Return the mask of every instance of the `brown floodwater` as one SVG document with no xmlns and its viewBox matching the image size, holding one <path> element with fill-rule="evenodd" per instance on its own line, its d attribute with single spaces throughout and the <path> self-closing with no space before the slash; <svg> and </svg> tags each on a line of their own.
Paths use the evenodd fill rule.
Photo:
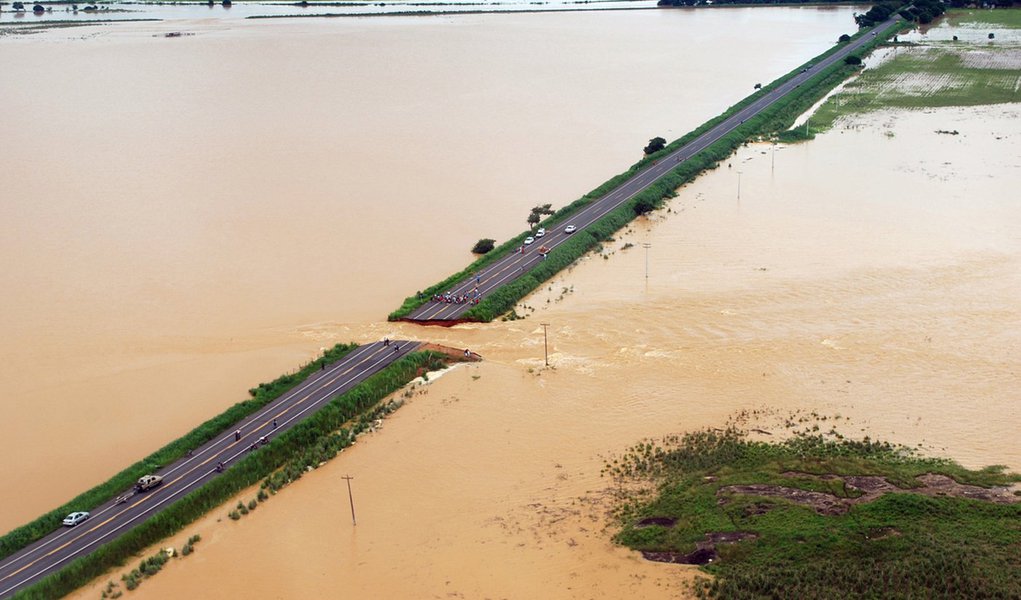
<svg viewBox="0 0 1021 600">
<path fill-rule="evenodd" d="M 528 208 L 538 203 L 566 204 L 637 159 L 651 136 L 677 137 L 745 95 L 755 82 L 771 80 L 822 49 L 851 25 L 849 8 L 780 10 L 665 11 L 274 22 L 180 21 L 66 29 L 0 39 L 5 66 L 0 88 L 0 131 L 8 173 L 0 195 L 0 290 L 0 372 L 7 420 L 16 424 L 0 441 L 0 455 L 32 457 L 4 463 L 6 478 L 20 484 L 0 489 L 0 529 L 7 530 L 67 500 L 244 397 L 247 388 L 295 366 L 336 341 L 373 339 L 376 324 L 407 295 L 468 264 L 468 250 L 479 237 L 506 238 L 523 229 Z M 161 35 L 170 30 L 193 34 L 169 40 Z"/>
<path fill-rule="evenodd" d="M 1021 386 L 1021 240 L 1015 229 L 1021 210 L 1011 195 L 1021 170 L 1017 105 L 868 115 L 806 144 L 777 149 L 757 144 L 743 149 L 727 165 L 684 188 L 669 207 L 605 245 L 608 258 L 590 257 L 523 302 L 526 320 L 436 329 L 386 325 L 384 330 L 469 347 L 484 354 L 485 362 L 453 369 L 430 383 L 374 433 L 236 523 L 225 518 L 229 504 L 183 532 L 204 536 L 196 554 L 142 586 L 150 597 L 218 596 L 239 593 L 256 597 L 507 598 L 671 598 L 682 596 L 692 568 L 650 563 L 609 543 L 608 482 L 598 476 L 605 459 L 641 439 L 721 424 L 740 411 L 760 411 L 753 424 L 781 436 L 784 416 L 818 412 L 845 434 L 894 440 L 975 467 L 998 463 L 1021 469 L 1017 391 Z M 352 475 L 358 526 L 351 525 L 344 475 Z M 551 369 L 544 369 L 542 322 L 549 323 Z M 76 597 L 94 597 L 105 578 Z M 647 284 L 642 243 L 650 243 Z M 938 135 L 936 129 L 958 129 L 960 136 Z"/>
<path fill-rule="evenodd" d="M 16 524 L 122 466 L 240 397 L 247 386 L 294 365 L 333 341 L 401 335 L 472 348 L 487 359 L 436 378 L 373 434 L 234 524 L 224 507 L 184 530 L 204 537 L 193 556 L 172 565 L 138 591 L 147 597 L 599 598 L 677 598 L 693 570 L 648 562 L 609 543 L 602 461 L 642 438 L 720 424 L 740 410 L 763 410 L 762 426 L 781 434 L 774 417 L 798 410 L 840 416 L 841 431 L 899 441 L 976 467 L 999 462 L 1021 470 L 1017 397 L 1021 344 L 1021 209 L 1009 194 L 1021 180 L 1019 106 L 880 113 L 855 119 L 810 143 L 786 147 L 748 146 L 726 165 L 682 189 L 671 205 L 604 245 L 607 258 L 587 257 L 524 302 L 525 320 L 439 329 L 381 322 L 400 297 L 464 265 L 466 248 L 483 235 L 502 239 L 519 230 L 530 205 L 567 202 L 628 162 L 650 136 L 676 137 L 746 93 L 746 81 L 764 80 L 807 59 L 843 30 L 851 11 L 764 10 L 485 17 L 285 24 L 195 24 L 198 35 L 172 41 L 150 36 L 171 25 L 126 24 L 83 39 L 0 40 L 5 55 L 33 56 L 40 74 L 14 60 L 38 89 L 0 86 L 0 104 L 32 117 L 0 125 L 4 141 L 16 140 L 34 176 L 14 179 L 3 191 L 4 289 L 18 289 L 3 310 L 5 408 L 22 427 L 1 443 L 35 449 L 39 458 L 5 465 L 24 485 L 0 499 L 4 518 Z M 351 526 L 344 475 L 351 474 L 359 525 Z M 76 109 L 87 91 L 118 110 Z M 543 368 L 543 322 L 549 323 L 550 369 Z M 786 39 L 798 28 L 816 39 L 815 47 Z M 96 598 L 104 578 L 75 597 Z M 116 118 L 116 111 L 136 111 L 134 124 Z"/>
</svg>

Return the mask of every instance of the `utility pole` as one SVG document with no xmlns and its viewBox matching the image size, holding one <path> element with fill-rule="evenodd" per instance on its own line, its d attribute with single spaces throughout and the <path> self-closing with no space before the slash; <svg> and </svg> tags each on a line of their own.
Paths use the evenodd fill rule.
<svg viewBox="0 0 1021 600">
<path fill-rule="evenodd" d="M 548 356 L 548 342 L 547 329 L 549 325 L 548 323 L 540 323 L 544 331 L 544 348 L 545 366 L 549 367 Z"/>
<path fill-rule="evenodd" d="M 346 479 L 349 495 L 349 500 L 351 509 L 352 519 L 352 524 L 356 526 L 355 511 L 353 501 L 353 497 L 351 487 L 351 481 L 354 477 L 347 475 L 341 478 Z"/>
<path fill-rule="evenodd" d="M 740 200 L 741 182 L 741 177 L 742 173 L 741 171 L 737 171 L 738 178 L 737 195 L 737 199 Z"/>
<path fill-rule="evenodd" d="M 774 141 L 771 146 L 771 174 L 776 171 L 775 170 L 775 149 L 776 145 L 775 141 Z"/>
<path fill-rule="evenodd" d="M 649 275 L 649 264 L 648 260 L 649 254 L 648 252 L 651 247 L 651 243 L 642 243 L 642 246 L 645 250 L 645 275 L 646 283 L 648 283 Z"/>
</svg>

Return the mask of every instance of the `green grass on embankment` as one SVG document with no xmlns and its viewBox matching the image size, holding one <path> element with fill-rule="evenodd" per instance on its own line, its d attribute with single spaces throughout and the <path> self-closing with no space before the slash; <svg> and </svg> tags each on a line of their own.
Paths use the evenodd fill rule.
<svg viewBox="0 0 1021 600">
<path fill-rule="evenodd" d="M 1016 41 L 1010 42 L 1002 39 L 970 41 L 935 40 L 897 47 L 894 54 L 876 66 L 864 70 L 861 75 L 827 100 L 812 117 L 813 126 L 822 129 L 830 128 L 841 117 L 889 108 L 908 109 L 987 105 L 1021 102 L 1021 47 Z M 1021 28 L 1021 9 L 988 11 L 951 11 L 946 18 L 953 26 L 941 36 L 959 34 L 963 39 L 967 35 L 964 28 L 991 24 Z"/>
<path fill-rule="evenodd" d="M 690 554 L 708 533 L 752 533 L 749 539 L 715 546 L 719 557 L 702 568 L 716 577 L 695 583 L 697 596 L 707 598 L 1021 598 L 1021 505 L 911 492 L 922 485 L 915 477 L 929 473 L 945 474 L 958 482 L 987 487 L 1018 482 L 1021 476 L 1005 473 L 1001 466 L 972 471 L 945 459 L 923 458 L 905 448 L 884 443 L 802 434 L 782 443 L 751 442 L 742 431 L 732 429 L 700 431 L 657 443 L 643 443 L 606 465 L 603 473 L 623 484 L 641 480 L 656 485 L 652 496 L 623 493 L 617 511 L 622 527 L 615 541 L 640 551 Z M 723 486 L 761 484 L 825 493 L 836 499 L 852 499 L 862 494 L 845 483 L 845 476 L 878 475 L 902 490 L 852 505 L 843 514 L 823 514 L 792 499 L 722 490 Z"/>
<path fill-rule="evenodd" d="M 199 517 L 218 507 L 237 493 L 272 475 L 283 466 L 301 472 L 328 459 L 351 440 L 349 432 L 343 428 L 377 405 L 379 401 L 404 386 L 423 371 L 435 370 L 447 365 L 447 356 L 433 352 L 416 352 L 402 358 L 330 402 L 307 419 L 279 435 L 265 446 L 249 454 L 222 474 L 198 489 L 188 494 L 117 539 L 100 547 L 91 554 L 76 560 L 63 569 L 15 595 L 15 599 L 48 599 L 62 596 L 78 588 L 112 568 L 122 565 L 145 548 L 176 533 Z M 333 454 L 309 453 L 313 448 L 325 448 Z"/>
<path fill-rule="evenodd" d="M 236 423 L 274 400 L 303 381 L 311 374 L 319 370 L 324 362 L 328 364 L 338 361 L 355 348 L 357 344 L 338 344 L 324 353 L 322 357 L 307 364 L 295 373 L 283 375 L 268 383 L 263 383 L 249 390 L 250 399 L 240 402 L 202 424 L 180 438 L 171 442 L 102 483 L 32 521 L 9 532 L 0 539 L 0 558 L 4 558 L 61 527 L 62 519 L 71 512 L 90 509 L 108 501 L 132 487 L 137 479 L 181 458 L 189 451 L 195 449 L 224 433 Z"/>
<path fill-rule="evenodd" d="M 798 116 L 858 69 L 841 62 L 821 71 L 790 94 L 680 165 L 653 185 L 599 220 L 574 235 L 571 240 L 558 246 L 541 262 L 516 280 L 491 293 L 463 315 L 466 320 L 490 321 L 507 312 L 522 298 L 637 217 L 633 206 L 642 201 L 658 205 L 666 198 L 672 197 L 678 187 L 692 180 L 705 170 L 715 168 L 737 148 L 748 140 L 774 136 L 786 130 Z M 579 199 L 566 206 L 540 224 L 550 229 L 564 222 L 597 199 L 609 193 L 656 161 L 700 136 L 799 73 L 805 65 L 818 62 L 841 48 L 844 44 L 838 44 L 747 97 L 718 116 L 670 144 L 663 150 L 648 156 Z M 459 272 L 405 300 L 401 307 L 389 315 L 389 320 L 396 320 L 407 316 L 430 299 L 433 294 L 441 294 L 485 268 L 519 246 L 531 232 L 525 231 L 497 248 Z M 866 53 L 896 31 L 894 26 L 876 36 L 861 52 Z M 855 35 L 853 39 L 872 34 L 866 30 Z"/>
</svg>

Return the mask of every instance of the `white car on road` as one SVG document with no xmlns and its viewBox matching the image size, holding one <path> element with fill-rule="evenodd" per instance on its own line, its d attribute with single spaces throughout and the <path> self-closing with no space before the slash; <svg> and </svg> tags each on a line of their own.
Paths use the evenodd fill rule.
<svg viewBox="0 0 1021 600">
<path fill-rule="evenodd" d="M 524 244 L 528 245 L 534 243 L 534 238 L 530 236 L 531 237 L 527 237 L 524 241 Z"/>
<path fill-rule="evenodd" d="M 545 228 L 539 228 L 535 234 L 535 238 L 539 238 L 543 237 L 547 233 L 546 232 Z"/>
<path fill-rule="evenodd" d="M 569 225 L 565 227 L 564 232 L 564 233 L 568 234 L 572 233 L 576 231 L 576 226 L 574 225 Z"/>
<path fill-rule="evenodd" d="M 86 520 L 90 517 L 90 512 L 74 512 L 68 515 L 63 521 L 63 525 L 70 527 L 75 526 Z"/>
</svg>

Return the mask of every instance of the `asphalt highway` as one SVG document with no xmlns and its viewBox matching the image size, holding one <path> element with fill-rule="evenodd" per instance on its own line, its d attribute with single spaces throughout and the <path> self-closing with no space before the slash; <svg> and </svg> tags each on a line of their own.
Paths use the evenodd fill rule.
<svg viewBox="0 0 1021 600">
<path fill-rule="evenodd" d="M 843 59 L 874 39 L 875 33 L 885 29 L 896 21 L 896 16 L 872 29 L 873 33 L 861 36 L 764 95 L 751 104 L 705 133 L 672 153 L 661 158 L 605 196 L 596 200 L 554 230 L 548 230 L 545 236 L 526 246 L 523 253 L 513 252 L 502 258 L 479 273 L 459 283 L 449 291 L 452 296 L 474 296 L 476 288 L 481 298 L 523 275 L 544 259 L 537 251 L 541 245 L 553 250 L 568 239 L 649 187 L 692 156 L 719 140 L 750 118 L 756 115 L 791 92 L 820 71 Z M 457 321 L 474 305 L 469 303 L 449 303 L 430 300 L 410 314 L 406 320 L 424 323 L 450 321 Z M 566 225 L 573 225 L 578 231 L 570 234 L 565 232 Z"/>
<path fill-rule="evenodd" d="M 227 469 L 257 446 L 261 438 L 269 440 L 292 427 L 327 403 L 393 362 L 398 358 L 414 351 L 421 345 L 417 342 L 395 341 L 386 346 L 382 342 L 360 346 L 339 361 L 312 375 L 306 381 L 240 422 L 220 437 L 193 451 L 191 455 L 155 472 L 163 477 L 163 484 L 146 492 L 124 491 L 130 497 L 123 504 L 112 500 L 98 507 L 75 507 L 92 513 L 90 518 L 74 527 L 62 528 L 0 562 L 0 598 L 7 597 L 117 537 L 218 475 L 217 464 L 222 461 Z M 240 439 L 235 439 L 235 431 L 240 431 Z"/>
</svg>

